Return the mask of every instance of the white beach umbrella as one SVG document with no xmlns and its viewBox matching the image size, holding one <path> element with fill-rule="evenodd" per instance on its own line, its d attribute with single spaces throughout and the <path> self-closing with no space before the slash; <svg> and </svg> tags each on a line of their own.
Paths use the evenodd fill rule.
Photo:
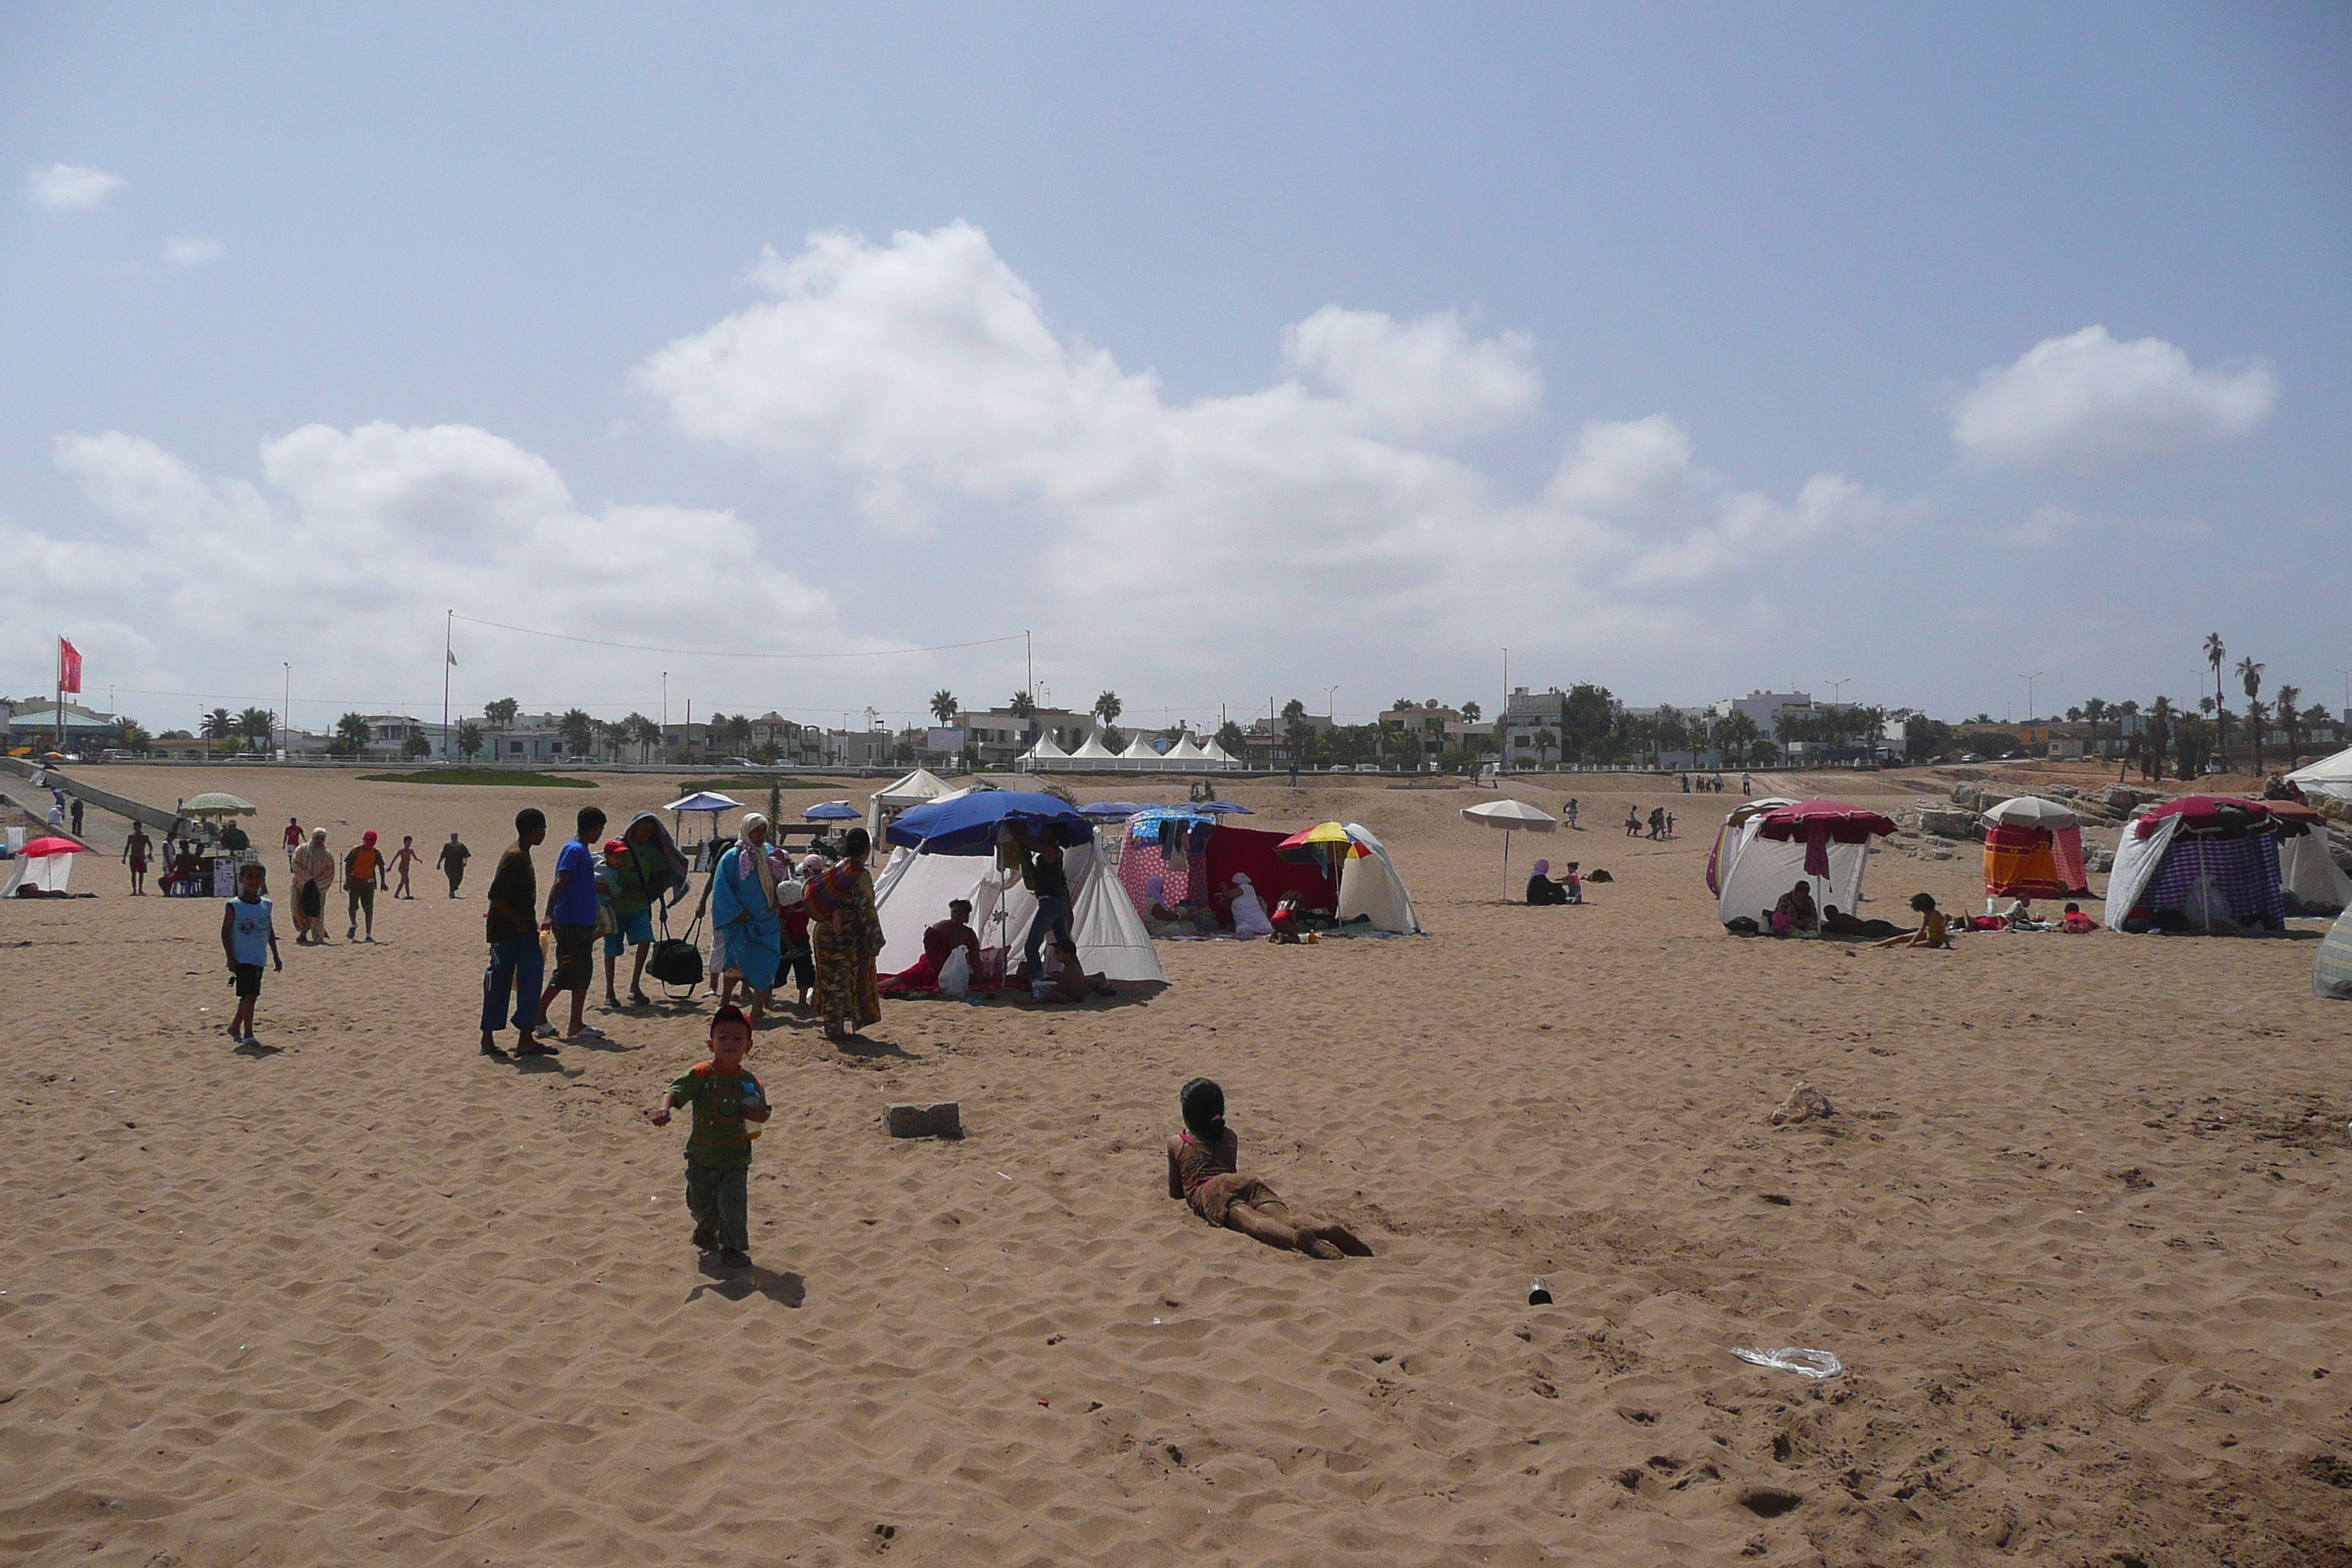
<svg viewBox="0 0 2352 1568">
<path fill-rule="evenodd" d="M 1505 834 L 1503 866 L 1506 898 L 1509 891 L 1509 865 L 1511 835 L 1521 830 L 1542 833 L 1553 832 L 1558 826 L 1556 820 L 1543 809 L 1514 798 L 1505 799 L 1464 808 L 1461 814 L 1466 818 Z"/>
<path fill-rule="evenodd" d="M 1983 815 L 1987 820 L 2007 826 L 2055 831 L 2067 827 L 2079 827 L 2081 818 L 2059 803 L 2034 796 L 2011 798 L 1990 808 Z"/>
</svg>

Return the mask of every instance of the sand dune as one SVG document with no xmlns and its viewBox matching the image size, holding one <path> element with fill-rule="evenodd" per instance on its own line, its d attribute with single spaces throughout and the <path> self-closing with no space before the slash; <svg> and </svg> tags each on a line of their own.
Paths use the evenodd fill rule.
<svg viewBox="0 0 2352 1568">
<path fill-rule="evenodd" d="M 2313 1563 L 2352 1562 L 2352 1223 L 2347 1220 L 2347 1012 L 2310 996 L 2311 942 L 1985 936 L 1947 953 L 1727 939 L 1698 873 L 1725 798 L 1578 787 L 1590 831 L 1517 845 L 1612 870 L 1590 908 L 1504 906 L 1498 838 L 1459 819 L 1475 791 L 1235 785 L 1269 826 L 1354 816 L 1386 838 L 1433 933 L 1419 941 L 1163 945 L 1165 993 L 1077 1012 L 898 1002 L 854 1052 L 798 1024 L 765 1033 L 752 1059 L 777 1105 L 751 1180 L 753 1271 L 702 1272 L 686 1239 L 679 1135 L 635 1114 L 699 1049 L 706 1008 L 599 1016 L 610 1042 L 521 1067 L 475 1054 L 482 886 L 514 807 L 653 805 L 671 781 L 609 774 L 590 791 L 401 785 L 273 769 L 119 770 L 106 783 L 150 799 L 229 786 L 261 804 L 261 837 L 296 813 L 346 848 L 363 826 L 431 846 L 457 826 L 478 854 L 464 897 L 378 904 L 378 945 L 293 950 L 261 999 L 262 1052 L 230 1049 L 215 902 L 128 899 L 119 867 L 83 867 L 97 900 L 0 905 L 10 1139 L 0 1303 L 0 1560 L 105 1564 L 952 1563 L 1494 1563 L 1668 1562 Z M 1248 1170 L 1363 1230 L 1378 1258 L 1319 1265 L 1203 1227 L 1160 1191 L 1177 1084 L 1196 1072 L 1224 1081 Z M 1865 915 L 1978 896 L 1974 861 L 1875 858 Z M 961 1099 L 961 1142 L 889 1141 L 886 1101 Z M 1729 1349 L 1789 1343 L 1833 1350 L 1849 1370 L 1824 1384 L 1744 1365 Z M 1932 786 L 1899 776 L 1769 785 L 1897 804 Z M 1678 842 L 1626 841 L 1611 823 L 1629 799 L 1678 812 Z M 1801 1079 L 1837 1103 L 1829 1121 L 1774 1128 L 1767 1113 Z"/>
</svg>

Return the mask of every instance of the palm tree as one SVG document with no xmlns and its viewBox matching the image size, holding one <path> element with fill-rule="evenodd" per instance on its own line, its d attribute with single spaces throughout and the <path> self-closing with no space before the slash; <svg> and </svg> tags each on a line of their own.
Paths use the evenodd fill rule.
<svg viewBox="0 0 2352 1568">
<path fill-rule="evenodd" d="M 275 717 L 271 711 L 264 708 L 249 707 L 238 714 L 238 730 L 251 751 L 267 751 L 275 730 Z"/>
<path fill-rule="evenodd" d="M 139 755 L 145 755 L 152 750 L 153 738 L 144 728 L 134 721 L 124 721 L 118 732 L 118 743 L 124 750 Z"/>
<path fill-rule="evenodd" d="M 2273 711 L 2278 726 L 2283 732 L 2288 752 L 2287 766 L 2292 769 L 2298 759 L 2300 737 L 2303 731 L 2302 716 L 2298 705 L 2303 693 L 2297 686 L 2284 683 L 2275 689 Z"/>
<path fill-rule="evenodd" d="M 940 726 L 944 727 L 950 725 L 961 707 L 959 700 L 951 690 L 943 688 L 934 691 L 929 700 L 929 708 Z"/>
<path fill-rule="evenodd" d="M 2247 657 L 2240 658 L 2236 670 L 2247 697 L 2251 710 L 2256 706 L 2266 666 Z M 2250 712 L 2251 740 L 2254 773 L 2263 772 L 2261 751 L 2261 721 L 2259 716 Z"/>
<path fill-rule="evenodd" d="M 2144 779 L 2159 779 L 2163 776 L 2164 760 L 2171 743 L 2174 709 L 2168 697 L 2159 695 L 2151 703 L 2143 737 L 2141 762 Z"/>
<path fill-rule="evenodd" d="M 2269 715 L 2269 704 L 2258 699 L 2250 699 L 2247 714 L 2250 752 L 2253 772 L 2258 774 L 2265 771 L 2262 745 L 2264 723 Z"/>
<path fill-rule="evenodd" d="M 635 739 L 641 749 L 641 763 L 648 758 L 651 751 L 658 748 L 664 743 L 665 736 L 660 722 L 646 716 L 637 715 L 635 721 Z"/>
<path fill-rule="evenodd" d="M 1465 722 L 1476 723 L 1481 719 L 1483 710 L 1479 703 L 1474 700 L 1465 702 L 1461 707 L 1460 710 Z"/>
<path fill-rule="evenodd" d="M 1106 726 L 1115 723 L 1123 711 L 1123 703 L 1115 691 L 1107 689 L 1098 694 L 1090 710 Z"/>
<path fill-rule="evenodd" d="M 519 717 L 520 706 L 518 700 L 509 697 L 485 703 L 483 707 L 483 720 L 487 726 L 502 730 L 512 728 Z"/>
<path fill-rule="evenodd" d="M 470 760 L 480 752 L 485 742 L 484 731 L 480 724 L 472 721 L 467 721 L 459 725 L 456 743 L 462 755 Z"/>
<path fill-rule="evenodd" d="M 337 744 L 347 754 L 355 756 L 368 744 L 373 736 L 373 731 L 364 716 L 357 712 L 347 712 L 336 721 Z"/>
<path fill-rule="evenodd" d="M 2099 754 L 2098 742 L 2098 725 L 2110 714 L 2110 706 L 2105 700 L 2095 697 L 2085 700 L 2081 709 L 2084 722 L 2089 726 L 2089 750 L 2095 756 Z"/>
<path fill-rule="evenodd" d="M 753 733 L 753 724 L 748 714 L 738 714 L 728 721 L 726 726 L 726 739 L 740 753 L 749 750 Z"/>
<path fill-rule="evenodd" d="M 2225 765 L 2227 755 L 2226 732 L 2226 707 L 2221 700 L 2222 668 L 2228 652 L 2220 633 L 2212 632 L 2204 639 L 2203 653 L 2214 674 L 2215 694 L 2214 700 L 2219 748 Z"/>
<path fill-rule="evenodd" d="M 564 739 L 567 754 L 576 757 L 586 757 L 592 752 L 594 738 L 593 721 L 583 710 L 574 708 L 562 714 L 557 725 Z"/>
<path fill-rule="evenodd" d="M 226 742 L 237 733 L 236 721 L 226 708 L 216 708 L 205 715 L 202 722 L 201 734 L 207 743 L 216 741 Z"/>
<path fill-rule="evenodd" d="M 1539 766 L 1549 760 L 1549 753 L 1559 742 L 1559 734 L 1549 727 L 1539 729 L 1533 737 L 1538 750 Z"/>
</svg>

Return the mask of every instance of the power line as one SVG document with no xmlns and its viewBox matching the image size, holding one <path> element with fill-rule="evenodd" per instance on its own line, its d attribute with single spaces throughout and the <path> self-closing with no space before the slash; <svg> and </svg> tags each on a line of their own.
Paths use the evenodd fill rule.
<svg viewBox="0 0 2352 1568">
<path fill-rule="evenodd" d="M 521 627 L 457 615 L 453 618 L 476 626 L 556 640 L 622 650 L 701 658 L 792 660 L 851 659 L 961 649 L 1023 640 L 1025 633 L 945 645 L 843 652 L 782 653 L 696 649 L 630 644 Z"/>
</svg>

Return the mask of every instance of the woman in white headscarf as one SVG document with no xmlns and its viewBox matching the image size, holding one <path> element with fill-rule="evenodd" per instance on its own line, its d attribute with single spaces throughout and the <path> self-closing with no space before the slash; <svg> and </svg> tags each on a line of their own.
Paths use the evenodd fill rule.
<svg viewBox="0 0 2352 1568">
<path fill-rule="evenodd" d="M 739 979 L 751 993 L 751 1022 L 755 1030 L 764 1018 L 782 957 L 782 930 L 777 880 L 768 850 L 769 821 L 763 815 L 750 812 L 742 818 L 740 840 L 720 858 L 711 886 L 710 916 L 717 940 L 714 967 L 721 975 L 719 1004 L 726 1005 Z"/>
<path fill-rule="evenodd" d="M 1234 878 L 1234 894 L 1232 904 L 1232 915 L 1235 935 L 1247 938 L 1265 938 L 1273 935 L 1274 928 L 1263 902 L 1246 874 L 1237 872 Z"/>
</svg>

